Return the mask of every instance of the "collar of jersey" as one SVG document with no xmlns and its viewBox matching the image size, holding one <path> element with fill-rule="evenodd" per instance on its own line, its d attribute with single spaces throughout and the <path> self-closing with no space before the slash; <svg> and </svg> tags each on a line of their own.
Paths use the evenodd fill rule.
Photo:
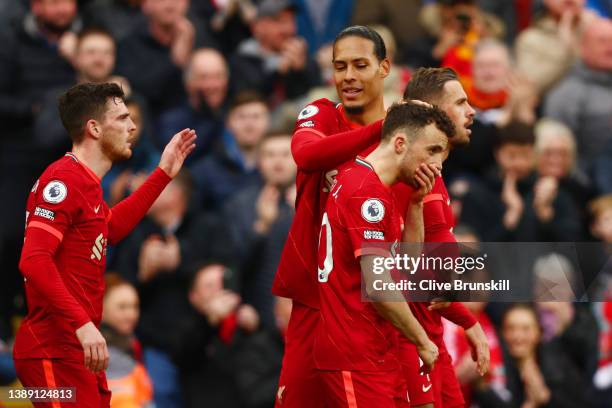
<svg viewBox="0 0 612 408">
<path fill-rule="evenodd" d="M 367 160 L 360 156 L 357 156 L 355 160 L 356 163 L 358 164 L 366 167 L 373 171 L 374 171 L 374 169 L 371 163 L 370 164 Z"/>
<path fill-rule="evenodd" d="M 72 152 L 68 152 L 64 155 L 68 157 L 69 157 L 79 164 L 86 172 L 96 183 L 100 183 L 101 181 L 99 177 L 88 167 L 84 164 L 80 162 L 76 156 Z"/>
</svg>

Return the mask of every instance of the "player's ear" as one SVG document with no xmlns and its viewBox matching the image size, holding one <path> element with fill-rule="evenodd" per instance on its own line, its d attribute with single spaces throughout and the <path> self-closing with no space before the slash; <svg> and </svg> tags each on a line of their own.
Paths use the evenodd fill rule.
<svg viewBox="0 0 612 408">
<path fill-rule="evenodd" d="M 386 78 L 389 74 L 390 72 L 391 64 L 388 58 L 385 58 L 380 62 L 379 67 L 379 72 L 382 78 Z"/>
<path fill-rule="evenodd" d="M 406 150 L 407 146 L 407 138 L 404 132 L 397 132 L 393 137 L 393 143 L 395 151 L 398 155 L 402 153 Z"/>
<path fill-rule="evenodd" d="M 86 122 L 86 130 L 90 135 L 96 139 L 98 139 L 101 135 L 101 127 L 99 123 L 95 120 L 91 119 Z"/>
</svg>

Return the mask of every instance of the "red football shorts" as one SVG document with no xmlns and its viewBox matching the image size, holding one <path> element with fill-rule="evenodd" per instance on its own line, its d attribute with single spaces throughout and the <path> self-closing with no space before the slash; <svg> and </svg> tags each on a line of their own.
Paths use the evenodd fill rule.
<svg viewBox="0 0 612 408">
<path fill-rule="evenodd" d="M 456 376 L 453 364 L 452 359 L 446 348 L 439 346 L 439 357 L 434 369 L 434 385 L 436 400 L 435 408 L 453 408 L 464 407 L 465 403 L 459 382 Z"/>
<path fill-rule="evenodd" d="M 332 371 L 322 370 L 320 372 L 321 380 L 324 386 L 324 392 L 327 408 L 363 408 L 400 407 L 404 408 L 410 406 L 405 395 L 402 401 L 397 399 L 398 376 L 396 371 Z"/>
<path fill-rule="evenodd" d="M 84 363 L 60 359 L 15 359 L 15 366 L 18 378 L 24 387 L 43 387 L 47 388 L 62 387 L 75 387 L 76 402 L 37 402 L 32 404 L 37 408 L 55 408 L 68 407 L 91 408 L 110 408 L 111 393 L 107 385 L 105 372 L 95 374 L 85 368 Z"/>
<path fill-rule="evenodd" d="M 407 341 L 400 341 L 400 359 L 407 386 L 412 407 L 433 403 L 436 408 L 450 408 L 463 407 L 465 404 L 459 383 L 456 377 L 451 357 L 444 346 L 439 345 L 439 357 L 431 373 L 427 374 L 420 373 L 423 364 L 417 353 L 415 345 Z"/>
<path fill-rule="evenodd" d="M 286 334 L 284 355 L 275 404 L 276 408 L 314 408 L 325 407 L 325 401 L 320 380 L 319 373 L 315 368 L 313 355 L 314 337 L 319 320 L 319 310 L 315 309 L 294 301 Z"/>
</svg>

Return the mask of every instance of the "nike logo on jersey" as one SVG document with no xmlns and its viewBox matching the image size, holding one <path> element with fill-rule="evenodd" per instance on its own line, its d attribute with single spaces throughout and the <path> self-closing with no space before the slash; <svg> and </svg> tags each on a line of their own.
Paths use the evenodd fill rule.
<svg viewBox="0 0 612 408">
<path fill-rule="evenodd" d="M 425 393 L 429 391 L 431 389 L 432 385 L 431 383 L 427 386 L 423 385 L 422 387 L 422 391 Z"/>
<path fill-rule="evenodd" d="M 95 215 L 96 214 L 97 214 L 99 210 L 101 205 L 99 204 L 98 206 L 94 208 Z"/>
</svg>

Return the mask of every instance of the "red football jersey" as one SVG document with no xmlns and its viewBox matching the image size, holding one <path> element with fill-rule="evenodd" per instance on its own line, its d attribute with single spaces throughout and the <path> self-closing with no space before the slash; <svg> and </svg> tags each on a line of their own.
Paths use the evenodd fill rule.
<svg viewBox="0 0 612 408">
<path fill-rule="evenodd" d="M 437 177 L 431 192 L 423 199 L 424 242 L 433 242 L 455 243 L 456 240 L 452 232 L 455 222 L 449 195 L 442 177 Z M 426 302 L 409 302 L 411 310 L 430 338 L 440 347 L 443 343 L 443 328 L 441 315 L 466 329 L 470 327 L 477 322 L 472 315 L 461 303 L 455 302 L 445 309 L 441 309 L 433 312 L 426 309 L 430 304 Z M 394 187 L 394 193 L 398 201 L 398 207 L 403 215 L 407 210 L 410 196 L 413 192 L 412 188 L 402 183 L 397 183 Z"/>
<path fill-rule="evenodd" d="M 292 153 L 298 166 L 296 181 L 297 192 L 296 201 L 296 213 L 286 241 L 273 284 L 272 292 L 276 295 L 289 298 L 313 308 L 319 308 L 318 290 L 316 278 L 318 237 L 321 220 L 328 194 L 325 184 L 325 173 L 354 158 L 367 147 L 380 140 L 381 120 L 351 133 L 350 130 L 359 129 L 360 125 L 350 122 L 345 116 L 343 106 L 321 98 L 305 107 L 298 117 L 292 141 Z"/>
<path fill-rule="evenodd" d="M 382 183 L 369 163 L 358 157 L 355 162 L 345 168 L 338 176 L 327 203 L 322 220 L 318 257 L 318 279 L 320 299 L 320 321 L 315 338 L 314 357 L 316 368 L 326 370 L 360 370 L 373 371 L 394 369 L 398 367 L 396 355 L 398 332 L 392 324 L 381 316 L 370 302 L 362 301 L 360 256 L 368 254 L 380 254 L 381 247 L 364 248 L 367 243 L 377 244 L 398 242 L 401 238 L 401 221 L 391 190 Z"/>
<path fill-rule="evenodd" d="M 42 294 L 26 277 L 24 281 L 29 312 L 17 333 L 14 352 L 15 358 L 75 358 L 82 362 L 83 350 L 75 335 L 75 330 L 90 320 L 97 326 L 101 319 L 104 290 L 104 276 L 108 232 L 107 217 L 110 212 L 103 199 L 100 180 L 93 172 L 78 161 L 74 155 L 68 153 L 64 157 L 50 165 L 35 184 L 29 196 L 27 203 L 25 241 L 32 229 L 42 229 L 59 239 L 60 243 L 54 255 L 54 261 L 66 291 L 57 298 L 50 299 Z"/>
</svg>

